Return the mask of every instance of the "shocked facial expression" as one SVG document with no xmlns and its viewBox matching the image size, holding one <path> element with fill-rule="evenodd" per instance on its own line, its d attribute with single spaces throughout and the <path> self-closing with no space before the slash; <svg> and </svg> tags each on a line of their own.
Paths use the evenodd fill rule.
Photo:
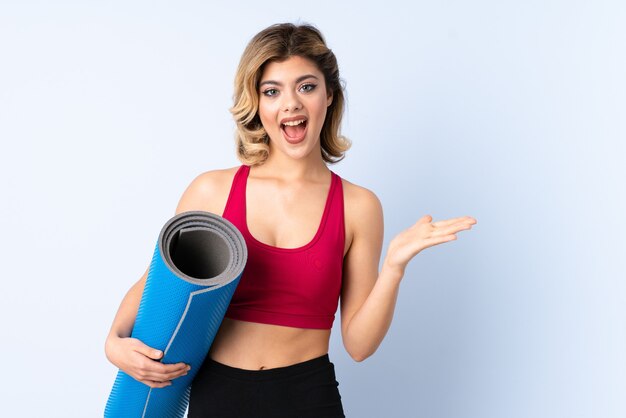
<svg viewBox="0 0 626 418">
<path fill-rule="evenodd" d="M 259 85 L 259 117 L 270 139 L 270 152 L 281 151 L 293 158 L 301 158 L 310 154 L 312 150 L 319 149 L 320 134 L 327 112 L 327 108 L 332 102 L 332 95 L 327 92 L 324 76 L 313 62 L 305 58 L 297 56 L 293 56 L 282 62 L 270 62 L 266 64 Z"/>
</svg>

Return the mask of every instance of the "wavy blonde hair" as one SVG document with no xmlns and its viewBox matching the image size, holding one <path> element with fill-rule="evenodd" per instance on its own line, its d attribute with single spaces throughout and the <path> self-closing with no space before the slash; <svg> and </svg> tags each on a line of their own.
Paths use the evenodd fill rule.
<svg viewBox="0 0 626 418">
<path fill-rule="evenodd" d="M 333 94 L 333 100 L 329 107 L 321 131 L 320 138 L 322 158 L 327 163 L 331 164 L 342 160 L 346 151 L 350 148 L 350 141 L 339 133 L 344 107 L 344 95 L 337 62 L 335 55 L 327 46 L 323 36 L 319 30 L 309 24 L 295 25 L 290 23 L 274 24 L 255 35 L 247 46 L 241 58 L 236 74 L 233 100 L 234 104 L 230 110 L 236 122 L 236 141 L 237 155 L 241 162 L 248 165 L 262 164 L 269 156 L 269 138 L 258 115 L 259 101 L 258 85 L 265 65 L 269 62 L 281 62 L 292 56 L 300 56 L 313 62 L 324 76 L 327 91 Z"/>
</svg>

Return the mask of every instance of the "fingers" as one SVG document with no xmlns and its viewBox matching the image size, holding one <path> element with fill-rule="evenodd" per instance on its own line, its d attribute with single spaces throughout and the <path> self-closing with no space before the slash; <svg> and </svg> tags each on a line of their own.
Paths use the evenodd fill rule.
<svg viewBox="0 0 626 418">
<path fill-rule="evenodd" d="M 387 253 L 386 263 L 389 265 L 404 268 L 413 257 L 425 249 L 440 244 L 459 239 L 455 234 L 463 230 L 469 230 L 477 221 L 473 218 L 469 216 L 459 217 L 436 222 L 431 222 L 433 218 L 429 215 L 425 215 L 414 225 L 397 235 L 390 243 Z"/>
<path fill-rule="evenodd" d="M 162 358 L 163 354 L 161 350 L 154 349 L 148 346 L 139 340 L 135 340 L 134 350 L 145 356 L 154 360 L 158 360 Z"/>
<path fill-rule="evenodd" d="M 152 370 L 149 370 L 151 374 L 147 377 L 154 377 L 154 380 L 170 380 L 182 376 L 186 375 L 191 367 L 184 363 L 168 364 L 157 363 L 152 365 Z"/>
<path fill-rule="evenodd" d="M 135 367 L 131 375 L 137 380 L 153 388 L 159 388 L 171 385 L 171 380 L 185 375 L 190 371 L 190 366 L 182 362 L 171 364 L 164 364 L 160 362 L 164 355 L 162 351 L 148 346 L 139 340 L 133 340 L 132 349 L 135 353 L 136 358 L 133 362 Z"/>
<path fill-rule="evenodd" d="M 411 231 L 407 239 L 412 240 L 417 237 L 424 239 L 430 239 L 435 238 L 437 242 L 430 242 L 430 245 L 435 245 L 442 242 L 445 242 L 456 239 L 453 235 L 463 230 L 469 230 L 473 225 L 477 223 L 476 219 L 470 216 L 465 216 L 434 222 L 429 222 L 433 218 L 429 215 L 425 215 L 407 231 Z"/>
<path fill-rule="evenodd" d="M 148 373 L 138 380 L 153 388 L 159 388 L 166 387 L 171 385 L 173 379 L 181 377 L 187 375 L 191 367 L 183 363 L 177 363 L 185 365 L 182 371 L 178 371 L 169 373 Z"/>
<path fill-rule="evenodd" d="M 438 232 L 437 230 L 433 235 L 438 235 L 443 236 L 457 233 L 464 230 L 470 230 L 472 226 L 471 224 L 462 223 L 460 224 L 455 224 L 445 228 L 441 228 Z"/>
<path fill-rule="evenodd" d="M 186 375 L 191 367 L 184 363 L 166 364 L 147 359 L 144 359 L 139 365 L 137 369 L 137 374 L 140 379 L 162 382 L 174 379 Z"/>
<path fill-rule="evenodd" d="M 451 241 L 458 240 L 456 234 L 464 230 L 470 230 L 472 226 L 478 222 L 475 219 L 469 216 L 464 216 L 431 223 L 427 225 L 422 224 L 422 229 L 426 228 L 427 233 L 423 235 L 425 247 L 429 247 Z M 420 222 L 426 218 L 425 216 Z M 429 231 L 428 228 L 432 228 Z"/>
<path fill-rule="evenodd" d="M 460 222 L 464 223 L 475 224 L 477 223 L 476 219 L 473 218 L 469 216 L 463 216 L 465 217 L 461 217 L 453 218 L 448 220 L 444 220 L 435 222 L 432 222 L 432 225 L 436 227 L 444 227 L 455 224 Z"/>
<path fill-rule="evenodd" d="M 152 388 L 162 388 L 172 384 L 172 380 L 187 375 L 190 370 L 190 366 L 182 362 L 171 364 L 165 364 L 161 362 L 165 354 L 162 350 L 156 349 L 148 346 L 138 339 L 130 337 L 120 338 L 117 345 L 112 345 L 111 351 L 111 355 L 115 360 L 114 364 L 136 380 Z"/>
<path fill-rule="evenodd" d="M 170 380 L 187 375 L 191 367 L 183 363 L 184 367 L 183 369 L 178 370 L 163 374 L 163 378 L 166 380 Z"/>
</svg>

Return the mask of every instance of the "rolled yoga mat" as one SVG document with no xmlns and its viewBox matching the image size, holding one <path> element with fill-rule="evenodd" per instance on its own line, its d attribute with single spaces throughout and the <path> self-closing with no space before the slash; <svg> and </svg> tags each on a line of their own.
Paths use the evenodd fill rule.
<svg viewBox="0 0 626 418">
<path fill-rule="evenodd" d="M 169 220 L 161 230 L 147 278 L 131 337 L 137 338 L 149 346 L 163 351 L 163 364 L 185 362 L 192 368 L 187 375 L 174 379 L 171 386 L 153 389 L 120 370 L 117 376 L 108 400 L 104 414 L 105 418 L 164 417 L 183 417 L 188 403 L 191 383 L 207 354 L 241 276 L 247 260 L 247 249 L 242 235 L 228 220 L 208 212 L 184 212 Z"/>
</svg>

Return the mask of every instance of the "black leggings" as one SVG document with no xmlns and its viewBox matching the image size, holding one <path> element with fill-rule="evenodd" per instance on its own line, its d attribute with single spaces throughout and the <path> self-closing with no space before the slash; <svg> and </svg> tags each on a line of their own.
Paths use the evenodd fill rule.
<svg viewBox="0 0 626 418">
<path fill-rule="evenodd" d="M 336 418 L 345 417 L 334 371 L 334 365 L 329 360 L 328 353 L 317 358 L 285 367 L 263 370 L 247 370 L 235 368 L 219 363 L 207 357 L 192 384 L 188 414 L 189 418 L 215 417 L 220 418 Z"/>
</svg>

